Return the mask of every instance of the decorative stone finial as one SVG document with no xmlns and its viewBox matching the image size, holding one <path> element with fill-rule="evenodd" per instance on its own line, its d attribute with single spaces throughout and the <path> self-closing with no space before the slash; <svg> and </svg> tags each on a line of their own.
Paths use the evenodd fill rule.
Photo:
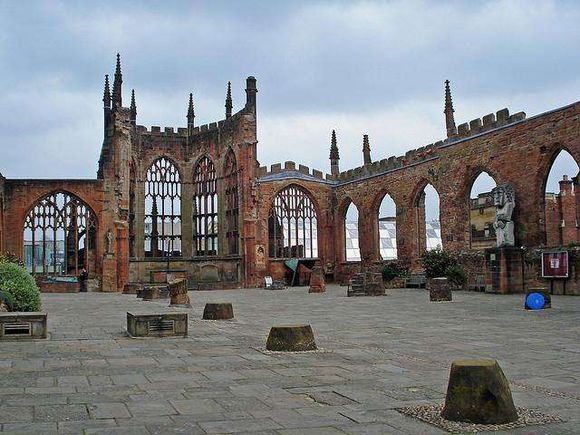
<svg viewBox="0 0 580 435">
<path fill-rule="evenodd" d="M 331 167 L 331 175 L 338 175 L 340 171 L 339 170 L 339 151 L 337 143 L 336 133 L 334 129 L 332 131 L 331 138 L 330 157 L 329 155 Z"/>
<path fill-rule="evenodd" d="M 122 107 L 122 79 L 121 64 L 120 55 L 121 54 L 117 53 L 117 57 L 116 68 L 114 78 L 112 100 L 113 104 L 113 108 L 118 107 Z"/>
<path fill-rule="evenodd" d="M 228 81 L 227 89 L 227 93 L 225 102 L 226 114 L 226 119 L 232 116 L 232 110 L 233 106 L 231 92 L 231 82 Z"/>
<path fill-rule="evenodd" d="M 109 84 L 109 78 L 108 74 L 106 75 L 105 76 L 104 91 L 103 98 L 104 108 L 110 108 L 111 106 L 111 96 Z"/>
<path fill-rule="evenodd" d="M 363 135 L 363 157 L 364 165 L 371 164 L 372 162 L 370 152 L 370 146 L 369 139 L 367 134 Z"/>
<path fill-rule="evenodd" d="M 447 136 L 448 138 L 456 134 L 457 134 L 457 129 L 454 118 L 454 112 L 451 93 L 450 88 L 450 84 L 449 80 L 445 80 L 445 104 L 444 111 L 446 124 Z"/>
<path fill-rule="evenodd" d="M 191 129 L 193 129 L 194 125 L 194 120 L 195 116 L 194 112 L 193 95 L 191 92 L 189 95 L 189 101 L 187 114 L 188 128 L 191 133 Z"/>
<path fill-rule="evenodd" d="M 135 93 L 134 89 L 132 89 L 131 96 L 131 101 L 130 105 L 131 115 L 132 121 L 134 122 L 136 121 L 137 111 L 135 97 Z"/>
</svg>

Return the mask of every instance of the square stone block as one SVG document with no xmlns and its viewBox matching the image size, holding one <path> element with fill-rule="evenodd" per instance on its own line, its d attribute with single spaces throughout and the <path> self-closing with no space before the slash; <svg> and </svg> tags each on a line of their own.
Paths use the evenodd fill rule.
<svg viewBox="0 0 580 435">
<path fill-rule="evenodd" d="M 452 301 L 452 293 L 451 289 L 448 285 L 447 278 L 434 278 L 429 280 L 430 301 L 437 302 Z"/>
<path fill-rule="evenodd" d="M 47 314 L 38 312 L 9 312 L 7 313 L 0 313 L 0 340 L 42 339 L 47 337 Z"/>
<path fill-rule="evenodd" d="M 144 314 L 135 314 L 127 312 L 127 330 L 129 334 L 134 337 L 154 337 L 177 336 L 187 336 L 188 332 L 188 317 L 187 313 Z"/>
</svg>

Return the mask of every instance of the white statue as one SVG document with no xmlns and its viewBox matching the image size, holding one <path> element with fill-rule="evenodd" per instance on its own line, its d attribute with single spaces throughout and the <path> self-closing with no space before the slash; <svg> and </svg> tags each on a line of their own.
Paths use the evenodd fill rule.
<svg viewBox="0 0 580 435">
<path fill-rule="evenodd" d="M 497 247 L 511 246 L 515 246 L 514 229 L 514 223 L 512 220 L 512 214 L 515 207 L 515 198 L 513 186 L 509 184 L 502 184 L 492 190 L 492 194 L 496 211 L 496 218 L 494 224 L 496 232 Z"/>
<path fill-rule="evenodd" d="M 109 229 L 106 234 L 106 254 L 112 254 L 112 250 L 113 234 L 111 230 Z"/>
</svg>

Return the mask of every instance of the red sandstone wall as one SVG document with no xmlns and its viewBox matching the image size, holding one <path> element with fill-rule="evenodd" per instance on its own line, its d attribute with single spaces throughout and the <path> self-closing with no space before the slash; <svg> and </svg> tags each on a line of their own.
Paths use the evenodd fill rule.
<svg viewBox="0 0 580 435">
<path fill-rule="evenodd" d="M 93 211 L 97 218 L 97 240 L 104 240 L 104 230 L 101 222 L 103 193 L 101 180 L 13 180 L 7 179 L 5 183 L 5 215 L 4 228 L 6 229 L 4 237 L 4 250 L 12 252 L 22 258 L 23 253 L 23 231 L 25 218 L 31 207 L 40 199 L 48 194 L 59 191 L 68 192 L 75 195 L 84 201 Z M 99 274 L 102 270 L 102 264 L 100 260 L 103 248 L 101 244 L 97 244 L 96 249 L 97 263 L 95 272 Z"/>
</svg>

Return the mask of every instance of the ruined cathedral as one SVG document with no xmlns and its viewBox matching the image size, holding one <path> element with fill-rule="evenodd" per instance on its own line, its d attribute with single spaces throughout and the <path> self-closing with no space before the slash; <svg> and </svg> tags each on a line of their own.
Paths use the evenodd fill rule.
<svg viewBox="0 0 580 435">
<path fill-rule="evenodd" d="M 486 254 L 474 276 L 486 274 L 485 267 L 501 269 L 488 284 L 502 291 L 518 291 L 519 284 L 543 282 L 536 266 L 528 259 L 534 250 L 576 245 L 580 240 L 578 221 L 577 173 L 561 181 L 558 196 L 546 201 L 545 188 L 548 174 L 557 155 L 564 150 L 580 162 L 580 101 L 531 117 L 504 109 L 456 126 L 449 82 L 445 83 L 443 140 L 408 151 L 404 156 L 372 156 L 370 140 L 365 134 L 362 141 L 363 166 L 350 169 L 340 168 L 339 146 L 335 133 L 330 134 L 330 157 L 329 174 L 290 161 L 261 168 L 257 160 L 257 80 L 249 76 L 245 82 L 246 104 L 234 113 L 229 83 L 223 120 L 204 125 L 196 125 L 193 97 L 190 93 L 184 128 L 140 126 L 134 91 L 128 104 L 123 104 L 123 78 L 119 56 L 111 88 L 106 75 L 103 99 L 104 135 L 96 179 L 83 180 L 0 179 L 0 250 L 20 257 L 39 281 L 54 282 L 86 273 L 92 290 L 123 291 L 133 284 L 166 279 L 169 274 L 186 277 L 192 289 L 220 289 L 261 286 L 266 276 L 287 281 L 291 268 L 323 267 L 327 281 L 344 282 L 363 263 L 378 263 L 395 259 L 416 270 L 419 257 L 430 245 L 425 212 L 425 187 L 432 186 L 439 194 L 440 208 L 437 237 L 443 250 L 481 251 L 472 216 L 471 187 L 480 173 L 488 173 L 498 186 L 509 185 L 516 204 L 511 217 L 514 242 L 510 249 Z M 569 276 L 556 284 L 555 292 L 580 294 L 575 263 L 571 261 Z M 379 219 L 379 206 L 388 194 L 397 209 L 389 219 Z M 353 228 L 347 228 L 346 213 L 352 203 L 360 214 Z M 519 272 L 506 277 L 502 273 L 515 266 Z M 517 278 L 519 283 L 503 281 Z"/>
</svg>

